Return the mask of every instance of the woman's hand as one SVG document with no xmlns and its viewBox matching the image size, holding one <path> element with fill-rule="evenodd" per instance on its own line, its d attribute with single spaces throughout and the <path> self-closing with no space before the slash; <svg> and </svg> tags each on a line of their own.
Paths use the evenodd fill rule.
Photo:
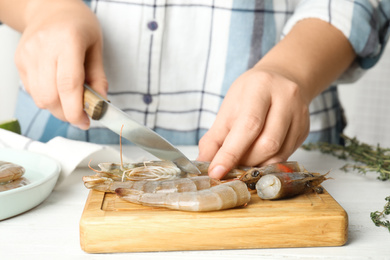
<svg viewBox="0 0 390 260">
<path fill-rule="evenodd" d="M 221 178 L 233 167 L 237 165 L 257 166 L 274 162 L 285 161 L 304 141 L 309 131 L 309 105 L 312 99 L 323 91 L 347 69 L 356 57 L 355 53 L 347 38 L 337 29 L 330 24 L 318 19 L 304 19 L 296 24 L 285 38 L 273 48 L 251 69 L 242 75 L 234 82 L 229 90 L 213 125 L 200 141 L 198 161 L 211 161 L 209 169 L 209 176 L 216 178 Z"/>
<path fill-rule="evenodd" d="M 233 83 L 224 100 L 215 122 L 211 128 L 200 141 L 199 146 L 200 153 L 198 160 L 208 161 L 213 160 L 210 166 L 209 175 L 214 178 L 221 178 L 233 167 L 238 164 L 242 165 L 253 166 L 275 162 L 284 161 L 303 143 L 309 131 L 309 112 L 308 108 L 310 100 L 304 96 L 298 84 L 283 76 L 276 73 L 253 68 L 242 75 Z"/>
<path fill-rule="evenodd" d="M 83 110 L 83 82 L 87 82 L 105 97 L 108 86 L 103 68 L 102 55 L 102 37 L 100 27 L 95 16 L 83 2 L 78 0 L 64 0 L 60 1 L 44 0 L 38 1 L 29 1 L 24 13 L 25 24 L 20 42 L 16 51 L 15 60 L 23 84 L 34 100 L 38 107 L 49 110 L 53 115 L 62 120 L 67 121 L 83 129 L 87 129 L 89 125 L 89 118 Z"/>
</svg>

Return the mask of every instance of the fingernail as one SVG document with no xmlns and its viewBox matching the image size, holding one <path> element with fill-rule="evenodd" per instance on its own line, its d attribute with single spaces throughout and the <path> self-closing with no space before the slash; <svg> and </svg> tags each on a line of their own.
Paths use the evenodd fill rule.
<svg viewBox="0 0 390 260">
<path fill-rule="evenodd" d="M 211 178 L 220 179 L 224 176 L 226 172 L 226 168 L 225 167 L 221 165 L 218 165 L 214 167 L 209 174 L 209 175 Z"/>
</svg>

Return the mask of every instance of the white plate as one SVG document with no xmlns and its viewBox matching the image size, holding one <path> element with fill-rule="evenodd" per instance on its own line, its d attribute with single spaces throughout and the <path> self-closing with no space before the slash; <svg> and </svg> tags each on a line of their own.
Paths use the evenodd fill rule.
<svg viewBox="0 0 390 260">
<path fill-rule="evenodd" d="M 14 216 L 24 212 L 38 205 L 48 197 L 54 188 L 60 172 L 60 165 L 54 160 L 46 156 L 36 153 L 26 151 L 4 148 L 0 148 L 0 160 L 14 163 L 23 166 L 26 171 L 23 176 L 30 182 L 28 185 L 6 191 L 0 192 L 0 220 Z"/>
</svg>

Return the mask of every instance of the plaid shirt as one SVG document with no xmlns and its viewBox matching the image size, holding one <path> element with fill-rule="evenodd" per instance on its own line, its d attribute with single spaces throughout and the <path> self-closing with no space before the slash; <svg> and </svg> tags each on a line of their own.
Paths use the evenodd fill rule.
<svg viewBox="0 0 390 260">
<path fill-rule="evenodd" d="M 390 1 L 314 0 L 298 1 L 207 0 L 94 0 L 85 1 L 96 14 L 101 24 L 104 37 L 104 64 L 109 84 L 109 98 L 112 103 L 127 113 L 135 120 L 151 128 L 174 144 L 181 145 L 196 145 L 201 137 L 211 126 L 227 91 L 234 80 L 260 60 L 267 52 L 285 36 L 298 21 L 307 18 L 318 18 L 330 23 L 337 28 L 348 38 L 358 57 L 349 70 L 341 77 L 339 81 L 352 81 L 377 62 L 388 37 L 388 25 L 390 13 Z M 21 91 L 16 116 L 21 121 L 23 134 L 41 141 L 47 141 L 58 135 L 73 139 L 101 143 L 118 143 L 119 137 L 96 122 L 92 122 L 90 131 L 83 131 L 56 119 L 47 112 L 37 108 L 27 93 Z M 339 136 L 345 125 L 342 108 L 338 99 L 336 86 L 331 86 L 310 104 L 310 135 L 306 141 L 316 141 L 339 142 Z"/>
</svg>

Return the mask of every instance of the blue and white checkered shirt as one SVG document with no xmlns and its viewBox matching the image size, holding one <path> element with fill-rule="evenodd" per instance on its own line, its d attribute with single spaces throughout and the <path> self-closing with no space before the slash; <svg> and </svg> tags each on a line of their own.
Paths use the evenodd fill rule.
<svg viewBox="0 0 390 260">
<path fill-rule="evenodd" d="M 338 0 L 274 0 L 255 1 L 251 0 L 92 0 L 85 1 L 96 14 L 101 24 L 104 37 L 104 64 L 109 84 L 109 100 L 139 122 L 151 128 L 174 144 L 181 145 L 196 145 L 201 137 L 211 126 L 227 91 L 234 80 L 260 60 L 267 52 L 285 36 L 298 21 L 307 18 L 318 18 L 330 23 L 341 31 L 349 40 L 359 58 L 339 80 L 346 81 L 355 80 L 364 70 L 373 66 L 379 58 L 389 35 L 390 1 Z M 119 137 L 96 122 L 92 122 L 90 130 L 84 131 L 58 120 L 45 111 L 37 108 L 28 94 L 21 90 L 18 103 L 16 115 L 21 122 L 23 134 L 37 140 L 46 141 L 58 135 L 73 139 L 93 142 L 114 144 L 119 142 Z M 306 141 L 318 141 L 337 142 L 345 124 L 335 82 L 334 86 L 330 87 L 314 100 L 310 106 L 310 135 Z"/>
</svg>

